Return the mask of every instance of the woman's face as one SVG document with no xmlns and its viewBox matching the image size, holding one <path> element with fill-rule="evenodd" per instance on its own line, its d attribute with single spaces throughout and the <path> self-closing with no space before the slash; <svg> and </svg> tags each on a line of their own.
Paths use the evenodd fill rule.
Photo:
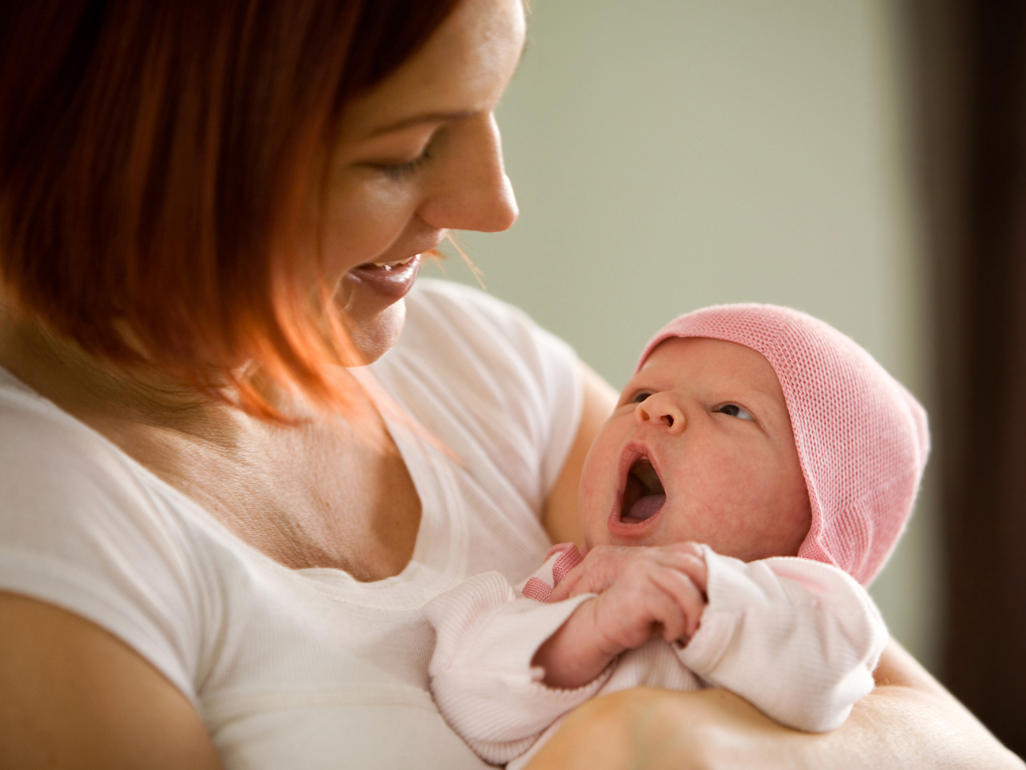
<svg viewBox="0 0 1026 770">
<path fill-rule="evenodd" d="M 402 327 L 405 312 L 403 298 L 415 281 L 422 254 L 440 243 L 449 229 L 500 231 L 510 227 L 518 214 L 512 188 L 506 175 L 494 111 L 519 62 L 525 38 L 525 21 L 521 0 L 463 0 L 422 49 L 376 87 L 350 103 L 342 115 L 342 134 L 331 163 L 319 234 L 323 268 L 343 275 L 338 294 L 355 344 L 366 360 L 374 360 L 394 344 Z"/>
</svg>

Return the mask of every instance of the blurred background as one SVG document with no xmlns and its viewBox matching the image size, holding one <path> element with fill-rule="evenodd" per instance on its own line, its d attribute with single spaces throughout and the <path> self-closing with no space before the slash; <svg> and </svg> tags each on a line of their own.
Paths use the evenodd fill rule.
<svg viewBox="0 0 1026 770">
<path fill-rule="evenodd" d="M 522 217 L 507 234 L 460 236 L 490 292 L 522 307 L 570 344 L 618 389 L 629 377 L 643 342 L 670 317 L 702 305 L 733 300 L 790 304 L 823 318 L 852 336 L 922 399 L 931 414 L 934 450 L 916 512 L 895 556 L 871 588 L 894 635 L 1015 751 L 1026 754 L 1026 172 L 1026 4 L 936 0 L 532 0 L 528 52 L 499 112 L 509 171 L 518 194 Z M 458 258 L 426 271 L 475 284 Z"/>
</svg>

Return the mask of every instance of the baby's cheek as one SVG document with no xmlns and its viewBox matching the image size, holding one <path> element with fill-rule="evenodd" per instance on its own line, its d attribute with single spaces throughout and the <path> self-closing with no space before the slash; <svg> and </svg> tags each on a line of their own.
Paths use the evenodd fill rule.
<svg viewBox="0 0 1026 770">
<path fill-rule="evenodd" d="M 584 545 L 589 548 L 606 541 L 601 535 L 606 532 L 605 521 L 608 514 L 602 501 L 602 497 L 594 489 L 587 492 L 582 491 L 578 503 L 578 514 L 585 539 Z"/>
<path fill-rule="evenodd" d="M 613 437 L 609 435 L 609 427 L 604 427 L 593 441 L 587 453 L 583 463 L 579 485 L 579 500 L 598 493 L 611 483 L 616 485 L 616 463 L 618 459 L 613 457 Z"/>
</svg>

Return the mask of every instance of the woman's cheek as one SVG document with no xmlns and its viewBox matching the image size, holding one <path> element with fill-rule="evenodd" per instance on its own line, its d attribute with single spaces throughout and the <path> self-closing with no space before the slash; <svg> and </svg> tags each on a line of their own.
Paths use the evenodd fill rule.
<svg viewBox="0 0 1026 770">
<path fill-rule="evenodd" d="M 353 266 L 367 262 L 386 252 L 399 239 L 412 218 L 412 212 L 408 213 L 405 207 L 398 205 L 387 207 L 353 206 L 332 216 L 325 227 L 326 232 L 322 235 L 325 248 L 332 254 Z"/>
<path fill-rule="evenodd" d="M 329 197 L 325 207 L 322 243 L 333 254 L 354 266 L 371 260 L 387 251 L 401 236 L 416 214 L 416 197 L 411 185 L 384 179 L 350 179 L 337 187 Z"/>
</svg>

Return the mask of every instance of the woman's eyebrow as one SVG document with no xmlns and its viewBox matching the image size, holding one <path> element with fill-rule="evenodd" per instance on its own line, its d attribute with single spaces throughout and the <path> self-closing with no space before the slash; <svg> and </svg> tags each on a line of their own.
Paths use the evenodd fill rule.
<svg viewBox="0 0 1026 770">
<path fill-rule="evenodd" d="M 434 111 L 416 114 L 372 129 L 367 135 L 368 138 L 374 137 L 425 123 L 445 123 L 463 119 L 473 116 L 476 112 L 469 110 L 456 110 L 454 111 Z"/>
<path fill-rule="evenodd" d="M 451 111 L 433 111 L 415 114 L 375 128 L 367 134 L 367 138 L 372 138 L 387 133 L 400 130 L 424 123 L 443 123 L 455 121 L 471 117 L 476 113 L 471 110 L 453 110 Z M 514 72 L 514 76 L 518 71 L 528 48 L 528 41 L 525 37 Z"/>
</svg>

